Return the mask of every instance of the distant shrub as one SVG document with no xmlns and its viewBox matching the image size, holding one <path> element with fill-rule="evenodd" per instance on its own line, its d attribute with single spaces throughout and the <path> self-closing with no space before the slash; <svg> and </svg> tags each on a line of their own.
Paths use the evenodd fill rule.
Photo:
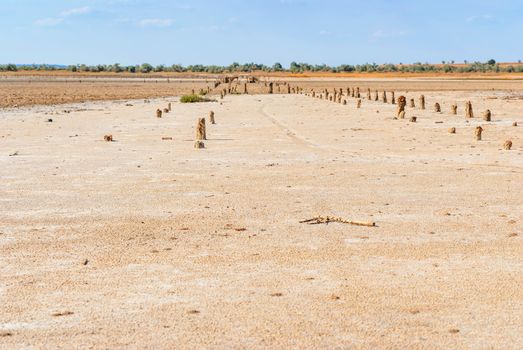
<svg viewBox="0 0 523 350">
<path fill-rule="evenodd" d="M 183 103 L 191 103 L 206 102 L 210 102 L 211 100 L 196 94 L 193 94 L 189 95 L 184 95 L 180 98 L 180 102 Z"/>
</svg>

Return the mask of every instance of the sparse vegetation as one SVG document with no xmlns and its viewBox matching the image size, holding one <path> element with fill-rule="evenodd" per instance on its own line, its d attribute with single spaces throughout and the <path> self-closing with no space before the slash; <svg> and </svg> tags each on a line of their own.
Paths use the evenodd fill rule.
<svg viewBox="0 0 523 350">
<path fill-rule="evenodd" d="M 180 101 L 182 103 L 193 103 L 206 102 L 210 102 L 211 100 L 202 96 L 194 94 L 189 94 L 191 95 L 185 95 L 181 96 Z"/>
</svg>

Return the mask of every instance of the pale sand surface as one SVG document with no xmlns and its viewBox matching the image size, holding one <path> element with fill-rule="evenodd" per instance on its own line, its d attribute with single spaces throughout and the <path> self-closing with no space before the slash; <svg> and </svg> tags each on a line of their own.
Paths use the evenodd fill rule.
<svg viewBox="0 0 523 350">
<path fill-rule="evenodd" d="M 177 100 L 94 102 L 65 106 L 44 106 L 0 111 L 0 348 L 187 349 L 215 348 L 463 349 L 522 349 L 523 343 L 523 100 L 502 100 L 511 92 L 426 92 L 428 110 L 407 109 L 407 118 L 416 114 L 418 123 L 393 119 L 395 105 L 365 101 L 358 111 L 352 97 L 346 106 L 299 95 L 228 96 L 220 103 L 173 105 L 173 111 L 161 119 L 155 118 L 155 109 Z M 298 222 L 316 215 L 338 215 L 350 219 L 376 221 L 374 228 L 338 224 L 306 225 Z M 213 109 L 218 124 L 208 126 L 205 150 L 193 149 L 195 121 Z M 466 120 L 463 116 L 463 104 L 472 99 L 477 118 Z M 479 116 L 486 107 L 493 111 L 493 122 L 483 122 Z M 474 141 L 474 128 L 480 124 L 485 129 L 482 142 Z M 448 115 L 451 103 L 458 102 L 459 116 Z M 442 103 L 443 114 L 431 112 L 435 101 Z M 510 138 L 514 145 L 511 151 L 502 150 L 503 142 Z M 103 142 L 104 134 L 112 134 L 116 142 Z M 458 129 L 454 136 L 446 131 L 451 127 Z"/>
</svg>

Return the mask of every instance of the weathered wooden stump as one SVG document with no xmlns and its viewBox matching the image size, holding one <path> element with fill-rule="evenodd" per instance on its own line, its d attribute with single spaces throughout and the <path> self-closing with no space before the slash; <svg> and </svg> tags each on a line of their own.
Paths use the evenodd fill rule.
<svg viewBox="0 0 523 350">
<path fill-rule="evenodd" d="M 456 133 L 456 128 L 454 127 L 450 128 L 448 130 L 449 133 L 454 134 Z"/>
<path fill-rule="evenodd" d="M 474 114 L 473 115 L 473 110 L 472 105 L 470 101 L 467 101 L 465 105 L 465 116 L 468 118 L 473 118 Z"/>
<path fill-rule="evenodd" d="M 194 148 L 199 149 L 204 149 L 205 147 L 205 146 L 204 142 L 203 142 L 199 140 L 196 140 L 194 144 Z"/>
<path fill-rule="evenodd" d="M 247 83 L 244 83 L 243 86 L 243 92 L 244 94 L 248 94 Z"/>
<path fill-rule="evenodd" d="M 113 140 L 113 136 L 109 134 L 108 135 L 104 135 L 104 141 L 108 142 L 112 142 Z"/>
<path fill-rule="evenodd" d="M 273 94 L 273 82 L 270 82 L 268 88 L 269 86 L 269 90 L 268 92 L 269 94 Z"/>
<path fill-rule="evenodd" d="M 483 120 L 487 121 L 491 121 L 491 112 L 488 108 L 483 114 Z"/>
<path fill-rule="evenodd" d="M 362 101 L 363 100 L 359 99 L 357 101 L 357 107 L 358 109 L 362 107 L 361 106 Z"/>
<path fill-rule="evenodd" d="M 434 110 L 435 112 L 439 113 L 441 112 L 441 108 L 440 104 L 436 102 L 434 106 Z"/>
<path fill-rule="evenodd" d="M 511 150 L 512 146 L 513 145 L 511 140 L 506 140 L 503 146 L 503 148 L 506 150 Z"/>
<path fill-rule="evenodd" d="M 358 87 L 357 86 L 355 96 L 356 98 L 360 98 L 361 97 L 360 94 L 360 88 Z"/>
<path fill-rule="evenodd" d="M 391 93 L 391 104 L 395 104 L 396 103 L 395 98 L 395 93 L 393 90 Z"/>
<path fill-rule="evenodd" d="M 215 124 L 215 115 L 214 111 L 210 111 L 209 114 L 209 120 L 211 124 Z"/>
<path fill-rule="evenodd" d="M 411 108 L 415 108 L 415 100 L 411 98 L 410 101 L 410 106 Z"/>
<path fill-rule="evenodd" d="M 161 118 L 162 116 L 162 111 L 161 109 L 157 109 L 156 112 L 156 116 L 157 118 Z"/>
<path fill-rule="evenodd" d="M 425 110 L 425 96 L 423 95 L 422 94 L 419 98 L 419 103 L 420 109 Z"/>
<path fill-rule="evenodd" d="M 403 119 L 405 115 L 406 97 L 404 96 L 400 96 L 398 99 L 398 103 L 397 114 L 399 118 L 401 113 L 402 115 L 401 119 Z"/>
<path fill-rule="evenodd" d="M 196 140 L 206 140 L 206 129 L 205 118 L 198 118 L 198 121 L 196 127 Z"/>
<path fill-rule="evenodd" d="M 457 110 L 458 106 L 455 104 L 454 103 L 451 107 L 451 114 L 456 115 L 457 115 Z"/>
<path fill-rule="evenodd" d="M 367 90 L 367 100 L 371 100 L 371 90 L 369 87 Z"/>
<path fill-rule="evenodd" d="M 375 96 L 374 101 L 379 101 L 378 90 L 375 91 Z"/>
<path fill-rule="evenodd" d="M 383 91 L 382 96 L 382 101 L 383 103 L 387 103 L 387 96 L 386 91 Z"/>
<path fill-rule="evenodd" d="M 475 132 L 476 140 L 480 141 L 481 139 L 482 141 L 482 136 L 483 128 L 480 126 L 479 126 L 475 128 Z"/>
<path fill-rule="evenodd" d="M 410 119 L 410 123 L 411 122 L 415 123 L 417 121 L 417 117 L 416 116 L 412 116 Z"/>
</svg>

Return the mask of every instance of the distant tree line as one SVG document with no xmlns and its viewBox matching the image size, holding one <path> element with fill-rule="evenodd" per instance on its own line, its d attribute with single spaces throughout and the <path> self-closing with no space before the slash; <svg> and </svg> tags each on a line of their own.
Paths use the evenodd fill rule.
<svg viewBox="0 0 523 350">
<path fill-rule="evenodd" d="M 234 63 L 228 66 L 210 65 L 193 65 L 185 66 L 178 64 L 168 66 L 164 65 L 153 66 L 147 63 L 139 65 L 124 66 L 117 63 L 109 65 L 88 65 L 82 64 L 66 66 L 46 65 L 22 65 L 10 64 L 0 65 L 0 72 L 19 71 L 29 71 L 36 70 L 43 71 L 66 70 L 73 72 L 107 72 L 120 73 L 124 72 L 133 73 L 168 72 L 223 73 L 235 73 L 260 71 L 269 72 L 287 72 L 294 73 L 317 72 L 330 72 L 334 73 L 345 72 L 355 72 L 359 73 L 366 72 L 394 72 L 417 73 L 435 72 L 452 73 L 491 72 L 523 73 L 523 65 L 520 60 L 516 65 L 501 65 L 492 59 L 484 63 L 478 62 L 470 63 L 466 61 L 459 66 L 453 61 L 436 65 L 418 62 L 413 64 L 382 64 L 370 63 L 354 65 L 344 64 L 337 66 L 330 66 L 325 64 L 317 65 L 293 62 L 286 68 L 279 63 L 269 66 L 263 64 L 249 63 L 244 64 Z"/>
</svg>

